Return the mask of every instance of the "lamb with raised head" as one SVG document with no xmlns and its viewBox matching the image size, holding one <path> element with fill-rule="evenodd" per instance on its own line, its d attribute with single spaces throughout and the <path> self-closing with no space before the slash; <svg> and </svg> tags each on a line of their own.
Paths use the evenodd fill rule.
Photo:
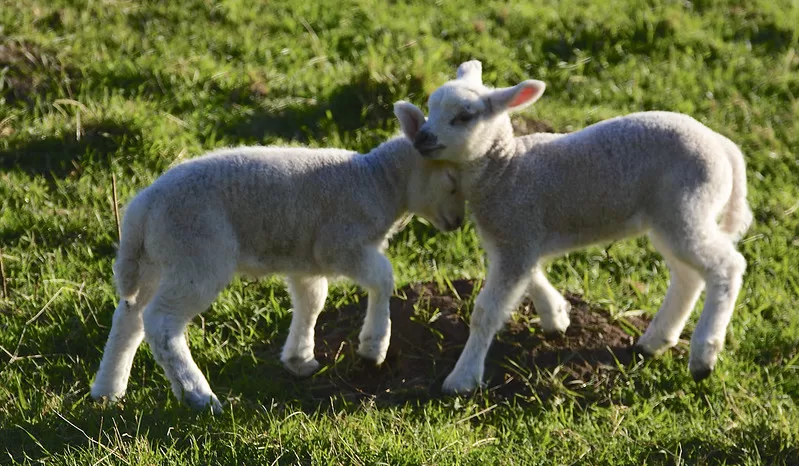
<svg viewBox="0 0 799 466">
<path fill-rule="evenodd" d="M 705 305 L 691 339 L 689 370 L 696 381 L 708 376 L 716 364 L 741 285 L 746 262 L 735 246 L 753 220 L 748 204 L 744 157 L 734 143 L 686 115 L 664 112 L 644 112 L 607 120 L 568 135 L 542 134 L 514 137 L 508 113 L 535 102 L 546 88 L 542 81 L 528 80 L 510 88 L 490 89 L 483 85 L 479 60 L 462 63 L 455 79 L 446 83 L 428 97 L 429 117 L 415 137 L 415 146 L 426 158 L 456 162 L 461 168 L 461 182 L 490 263 L 485 284 L 474 305 L 470 326 L 470 336 L 455 367 L 442 385 L 445 392 L 466 392 L 481 385 L 485 357 L 492 339 L 528 291 L 546 332 L 564 332 L 569 325 L 569 304 L 546 279 L 541 264 L 548 258 L 595 243 L 648 233 L 654 246 L 663 254 L 672 275 L 663 305 L 636 347 L 655 356 L 674 346 L 704 286 L 706 290 Z M 399 101 L 394 108 L 400 119 L 410 117 L 420 110 L 411 104 Z"/>
<path fill-rule="evenodd" d="M 174 394 L 195 408 L 210 408 L 217 414 L 222 406 L 192 358 L 184 334 L 188 322 L 206 309 L 237 272 L 258 276 L 276 273 L 285 274 L 294 310 L 281 360 L 287 369 L 300 377 L 311 374 L 320 366 L 314 357 L 314 327 L 327 295 L 328 276 L 349 276 L 369 292 L 368 305 L 360 336 L 359 355 L 378 364 L 384 360 L 390 339 L 389 299 L 394 287 L 391 263 L 382 252 L 393 226 L 408 212 L 426 217 L 440 230 L 453 230 L 461 225 L 465 207 L 455 170 L 446 163 L 425 161 L 408 141 L 425 120 L 421 111 L 412 116 L 403 113 L 403 129 L 408 137 L 396 137 L 364 155 L 345 150 L 265 147 L 245 147 L 215 151 L 172 168 L 130 201 L 123 220 L 121 241 L 114 270 L 121 300 L 115 312 L 105 352 L 91 390 L 92 397 L 115 400 L 125 393 L 134 355 L 143 338 L 147 340 L 154 357 L 170 380 Z"/>
</svg>

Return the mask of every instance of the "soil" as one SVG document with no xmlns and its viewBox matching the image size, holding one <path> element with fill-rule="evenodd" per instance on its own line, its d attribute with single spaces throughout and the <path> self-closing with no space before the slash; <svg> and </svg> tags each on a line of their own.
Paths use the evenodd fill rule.
<svg viewBox="0 0 799 466">
<path fill-rule="evenodd" d="M 469 335 L 468 318 L 476 292 L 473 281 L 459 280 L 452 283 L 455 293 L 450 290 L 442 293 L 435 283 L 414 284 L 400 289 L 391 300 L 392 336 L 387 358 L 382 366 L 376 367 L 356 356 L 355 347 L 366 304 L 366 297 L 361 297 L 358 303 L 323 312 L 317 326 L 316 356 L 327 369 L 309 380 L 311 391 L 318 396 L 351 395 L 381 399 L 400 398 L 424 398 L 440 393 L 441 383 L 454 365 Z M 545 336 L 537 321 L 532 304 L 526 301 L 499 334 L 492 345 L 486 365 L 487 390 L 498 397 L 533 395 L 539 398 L 548 396 L 551 391 L 542 380 L 556 379 L 572 386 L 595 378 L 603 373 L 619 373 L 618 364 L 626 367 L 633 359 L 632 344 L 649 322 L 644 318 L 632 317 L 616 320 L 605 310 L 590 305 L 578 296 L 566 295 L 572 306 L 570 326 L 565 335 Z"/>
</svg>

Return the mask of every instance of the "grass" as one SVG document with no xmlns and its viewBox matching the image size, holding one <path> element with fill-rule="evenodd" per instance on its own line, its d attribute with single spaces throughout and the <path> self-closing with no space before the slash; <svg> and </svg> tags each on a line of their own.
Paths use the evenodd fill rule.
<svg viewBox="0 0 799 466">
<path fill-rule="evenodd" d="M 0 302 L 0 462 L 68 464 L 338 464 L 799 464 L 799 272 L 799 161 L 799 6 L 795 1 L 533 1 L 518 3 L 465 1 L 392 3 L 364 0 L 329 3 L 304 0 L 259 2 L 187 0 L 183 2 L 127 1 L 15 0 L 0 8 L 0 246 L 7 293 Z M 228 407 L 224 415 L 196 414 L 179 405 L 145 347 L 138 353 L 125 402 L 104 406 L 88 398 L 88 388 L 99 362 L 115 303 L 111 269 L 117 233 L 112 206 L 112 175 L 123 203 L 174 163 L 215 147 L 248 143 L 292 143 L 366 150 L 396 132 L 390 103 L 403 98 L 422 105 L 428 92 L 453 76 L 456 65 L 472 57 L 484 61 L 484 81 L 501 87 L 529 77 L 547 81 L 547 94 L 518 119 L 542 120 L 559 131 L 570 131 L 602 119 L 638 110 L 659 109 L 687 112 L 740 144 L 747 156 L 750 199 L 757 221 L 740 246 L 750 264 L 723 356 L 712 378 L 698 385 L 689 379 L 685 344 L 660 359 L 619 367 L 616 376 L 566 384 L 557 373 L 540 374 L 512 399 L 488 391 L 465 397 L 382 397 L 318 396 L 312 387 L 331 378 L 331 368 L 308 381 L 291 379 L 276 360 L 290 319 L 288 296 L 279 280 L 235 281 L 189 331 L 194 357 Z M 644 239 L 588 249 L 553 262 L 548 271 L 555 285 L 619 314 L 642 309 L 651 316 L 662 300 L 668 279 L 664 264 Z M 399 284 L 483 277 L 486 269 L 473 227 L 443 236 L 417 220 L 395 238 L 389 248 Z M 333 286 L 329 307 L 341 307 L 363 298 L 351 284 Z M 366 370 L 345 351 L 333 365 L 344 379 Z"/>
</svg>

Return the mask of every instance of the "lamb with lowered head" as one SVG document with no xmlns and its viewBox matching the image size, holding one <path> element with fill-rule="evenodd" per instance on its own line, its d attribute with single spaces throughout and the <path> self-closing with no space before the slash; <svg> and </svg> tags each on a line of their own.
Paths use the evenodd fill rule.
<svg viewBox="0 0 799 466">
<path fill-rule="evenodd" d="M 459 228 L 464 216 L 464 201 L 456 175 L 457 171 L 445 163 L 424 160 L 409 141 L 425 120 L 421 111 L 402 114 L 407 137 L 396 137 L 364 155 L 345 150 L 274 147 L 244 147 L 220 150 L 175 166 L 130 201 L 123 220 L 121 241 L 114 269 L 120 301 L 115 313 L 104 355 L 91 390 L 92 397 L 115 400 L 125 393 L 134 356 L 143 337 L 171 383 L 175 396 L 196 408 L 210 407 L 215 414 L 222 410 L 221 404 L 191 356 L 184 333 L 188 322 L 207 308 L 238 271 L 255 276 L 277 273 L 286 275 L 294 311 L 281 359 L 288 370 L 303 377 L 312 373 L 320 366 L 314 357 L 314 327 L 327 295 L 328 276 L 348 276 L 369 291 L 367 312 L 360 335 L 359 355 L 378 364 L 384 360 L 390 339 L 389 299 L 394 287 L 391 263 L 382 252 L 391 230 L 408 211 L 429 219 L 441 231 Z"/>
</svg>

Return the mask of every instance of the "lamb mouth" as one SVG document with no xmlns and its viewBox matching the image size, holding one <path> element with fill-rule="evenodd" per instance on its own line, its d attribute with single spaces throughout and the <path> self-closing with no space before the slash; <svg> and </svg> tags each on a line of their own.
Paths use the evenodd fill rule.
<svg viewBox="0 0 799 466">
<path fill-rule="evenodd" d="M 437 153 L 446 148 L 446 145 L 439 144 L 435 146 L 416 148 L 421 154 L 424 157 L 430 158 L 434 157 Z"/>
</svg>

